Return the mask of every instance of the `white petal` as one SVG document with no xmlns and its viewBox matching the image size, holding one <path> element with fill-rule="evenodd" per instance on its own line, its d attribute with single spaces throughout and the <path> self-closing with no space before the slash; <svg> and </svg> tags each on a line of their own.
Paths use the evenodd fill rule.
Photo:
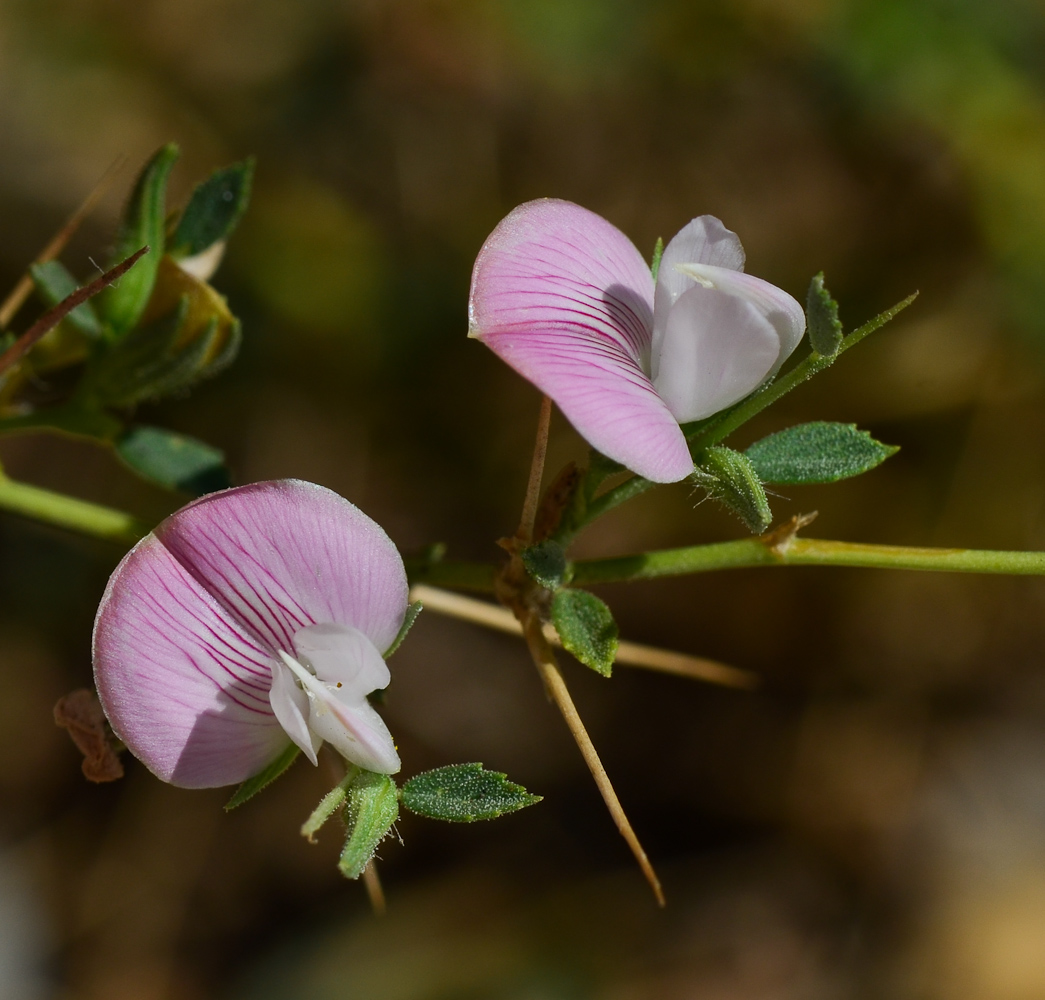
<svg viewBox="0 0 1045 1000">
<path fill-rule="evenodd" d="M 293 642 L 298 657 L 311 665 L 318 679 L 329 684 L 340 684 L 342 693 L 352 700 L 361 699 L 374 690 L 387 687 L 390 681 L 390 672 L 380 653 L 364 633 L 354 627 L 330 623 L 323 623 L 304 628 L 294 633 Z"/>
<path fill-rule="evenodd" d="M 401 765 L 393 740 L 383 720 L 364 697 L 345 694 L 333 684 L 321 681 L 282 650 L 279 654 L 287 666 L 301 682 L 308 700 L 309 715 L 308 728 L 313 736 L 328 743 L 348 760 L 368 770 L 389 774 L 397 772 Z"/>
<path fill-rule="evenodd" d="M 738 236 L 725 227 L 718 218 L 706 215 L 692 220 L 675 235 L 665 248 L 658 274 L 658 289 L 662 287 L 672 305 L 694 282 L 677 272 L 677 265 L 685 263 L 707 264 L 740 272 L 744 270 L 745 254 Z"/>
<path fill-rule="evenodd" d="M 278 721 L 286 733 L 305 754 L 314 766 L 318 763 L 316 753 L 323 740 L 314 737 L 310 731 L 306 719 L 308 711 L 308 697 L 296 684 L 293 671 L 284 663 L 273 663 L 272 669 L 273 679 L 269 695 L 271 706 Z"/>
<path fill-rule="evenodd" d="M 775 327 L 780 339 L 780 355 L 770 373 L 774 373 L 799 344 L 805 331 L 805 313 L 799 302 L 786 292 L 764 280 L 730 269 L 697 262 L 677 263 L 676 268 L 683 277 L 691 279 L 707 287 L 711 287 L 747 300 Z"/>
<path fill-rule="evenodd" d="M 310 700 L 310 728 L 325 740 L 346 759 L 365 769 L 379 773 L 392 774 L 400 770 L 401 763 L 389 730 L 381 717 L 366 700 L 351 705 L 341 702 L 326 688 L 326 696 L 316 693 Z"/>
<path fill-rule="evenodd" d="M 707 417 L 743 398 L 760 385 L 770 373 L 780 353 L 780 339 L 774 326 L 753 304 L 737 296 L 697 284 L 680 297 L 670 312 L 658 354 L 654 355 L 654 385 L 680 424 Z"/>
</svg>

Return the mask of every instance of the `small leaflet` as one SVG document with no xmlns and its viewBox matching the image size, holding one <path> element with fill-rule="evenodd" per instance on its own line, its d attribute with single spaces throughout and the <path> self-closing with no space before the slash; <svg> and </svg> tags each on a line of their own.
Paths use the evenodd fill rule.
<svg viewBox="0 0 1045 1000">
<path fill-rule="evenodd" d="M 582 663 L 605 677 L 610 677 L 619 639 L 619 631 L 610 609 L 600 598 L 584 590 L 568 588 L 556 592 L 551 608 L 551 618 L 564 648 Z"/>
<path fill-rule="evenodd" d="M 481 763 L 465 763 L 443 767 L 417 775 L 406 782 L 400 792 L 402 804 L 412 812 L 429 818 L 462 823 L 493 819 L 519 810 L 542 800 L 540 796 L 531 794 L 523 787 L 508 780 L 504 773 L 484 770 Z"/>
<path fill-rule="evenodd" d="M 791 427 L 762 439 L 749 447 L 745 453 L 760 478 L 765 482 L 780 484 L 812 484 L 833 482 L 855 476 L 873 469 L 899 450 L 897 446 L 883 444 L 852 424 L 832 422 L 812 422 Z"/>
</svg>

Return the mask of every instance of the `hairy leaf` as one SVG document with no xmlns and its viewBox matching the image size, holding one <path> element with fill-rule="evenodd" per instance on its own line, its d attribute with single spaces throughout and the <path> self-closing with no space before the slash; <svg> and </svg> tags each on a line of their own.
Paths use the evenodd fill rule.
<svg viewBox="0 0 1045 1000">
<path fill-rule="evenodd" d="M 202 253 L 220 241 L 226 240 L 238 223 L 249 203 L 254 167 L 253 157 L 217 171 L 195 188 L 170 240 L 169 253 L 178 260 Z"/>
<path fill-rule="evenodd" d="M 425 817 L 452 822 L 471 822 L 496 818 L 541 801 L 541 797 L 529 793 L 522 787 L 508 780 L 503 773 L 485 770 L 480 763 L 467 763 L 442 767 L 416 776 L 405 783 L 400 793 L 402 804 L 409 810 Z"/>
<path fill-rule="evenodd" d="M 852 424 L 829 422 L 812 422 L 791 427 L 762 439 L 749 447 L 745 453 L 762 481 L 783 484 L 807 484 L 832 482 L 858 475 L 874 468 L 897 451 L 899 447 L 882 444 Z"/>
<path fill-rule="evenodd" d="M 561 544 L 553 540 L 545 540 L 529 547 L 520 554 L 528 575 L 543 587 L 554 590 L 562 586 L 566 576 L 567 566 L 566 554 Z"/>
<path fill-rule="evenodd" d="M 385 659 L 391 656 L 399 647 L 406 637 L 423 608 L 423 603 L 419 601 L 415 601 L 408 605 L 405 614 L 403 622 L 392 644 L 384 654 Z"/>
<path fill-rule="evenodd" d="M 606 677 L 610 677 L 617 650 L 619 635 L 618 627 L 609 608 L 601 599 L 586 591 L 573 588 L 565 588 L 556 593 L 551 605 L 551 618 L 564 648 L 582 663 Z"/>
<path fill-rule="evenodd" d="M 152 293 L 164 247 L 167 183 L 172 168 L 179 155 L 177 144 L 170 143 L 161 148 L 148 162 L 139 176 L 128 203 L 112 259 L 119 262 L 147 244 L 152 250 L 115 284 L 99 295 L 97 301 L 103 319 L 107 322 L 114 337 L 120 338 L 135 326 L 144 313 Z"/>
<path fill-rule="evenodd" d="M 825 357 L 833 357 L 838 353 L 843 337 L 843 328 L 838 316 L 838 304 L 831 296 L 824 284 L 824 275 L 821 271 L 811 280 L 807 294 L 806 312 L 808 338 L 814 351 Z"/>
</svg>

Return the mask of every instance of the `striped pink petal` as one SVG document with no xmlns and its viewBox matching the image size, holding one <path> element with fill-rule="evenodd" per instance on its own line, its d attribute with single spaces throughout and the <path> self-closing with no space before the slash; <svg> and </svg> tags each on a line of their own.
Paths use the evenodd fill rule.
<svg viewBox="0 0 1045 1000">
<path fill-rule="evenodd" d="M 599 451 L 655 482 L 679 481 L 692 471 L 693 463 L 678 423 L 654 388 L 648 374 L 653 308 L 653 283 L 647 264 L 629 239 L 614 226 L 592 212 L 569 202 L 547 199 L 527 203 L 514 210 L 496 228 L 482 248 L 473 270 L 469 309 L 469 334 L 483 341 L 505 362 L 551 397 L 582 436 Z"/>
<path fill-rule="evenodd" d="M 389 647 L 401 626 L 407 602 L 407 581 L 400 556 L 384 531 L 351 504 L 323 487 L 295 481 L 278 481 L 234 489 L 205 497 L 175 513 L 128 553 L 111 578 L 96 618 L 94 642 L 95 680 L 112 728 L 158 777 L 186 787 L 210 787 L 238 782 L 258 772 L 286 747 L 291 737 L 308 751 L 315 735 L 300 730 L 308 700 L 300 689 L 288 690 L 279 651 L 295 651 L 294 634 L 327 623 L 360 631 L 379 651 Z M 358 684 L 385 675 L 368 660 L 355 673 Z M 282 725 L 272 703 L 279 704 Z"/>
</svg>

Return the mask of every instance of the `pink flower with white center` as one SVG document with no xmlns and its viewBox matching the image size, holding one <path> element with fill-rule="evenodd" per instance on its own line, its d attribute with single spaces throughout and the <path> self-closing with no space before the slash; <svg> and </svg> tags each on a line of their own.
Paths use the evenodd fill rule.
<svg viewBox="0 0 1045 1000">
<path fill-rule="evenodd" d="M 713 216 L 701 216 L 684 227 L 665 248 L 656 283 L 639 251 L 621 231 L 593 212 L 567 201 L 544 199 L 521 204 L 500 223 L 482 247 L 473 270 L 469 307 L 469 332 L 552 399 L 579 432 L 594 448 L 654 482 L 681 481 L 694 467 L 680 424 L 710 416 L 742 399 L 773 375 L 800 342 L 805 328 L 804 310 L 792 296 L 767 282 L 743 273 L 745 255 L 738 237 Z"/>
<path fill-rule="evenodd" d="M 205 496 L 168 517 L 128 553 L 112 575 L 98 611 L 94 633 L 94 671 L 99 697 L 114 731 L 159 778 L 183 787 L 213 787 L 244 781 L 275 760 L 293 741 L 315 765 L 317 751 L 324 740 L 351 762 L 371 771 L 394 774 L 401 767 L 392 736 L 366 696 L 390 683 L 382 653 L 392 645 L 405 619 L 408 587 L 402 558 L 384 531 L 351 503 L 323 487 L 293 479 L 240 487 Z"/>
</svg>

